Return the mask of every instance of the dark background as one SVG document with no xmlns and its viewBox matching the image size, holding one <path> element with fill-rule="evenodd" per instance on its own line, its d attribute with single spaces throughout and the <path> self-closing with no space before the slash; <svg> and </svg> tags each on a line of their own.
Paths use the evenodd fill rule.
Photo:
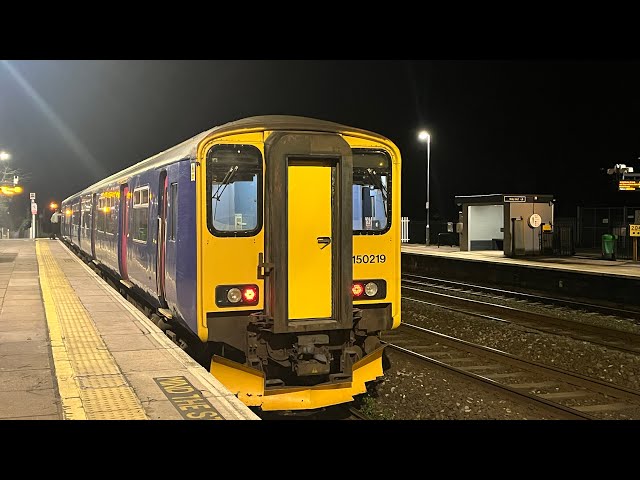
<svg viewBox="0 0 640 480">
<path fill-rule="evenodd" d="M 44 60 L 12 60 L 0 62 L 0 148 L 12 152 L 11 165 L 31 176 L 15 208 L 28 210 L 28 192 L 36 192 L 40 210 L 53 200 L 59 201 L 110 174 L 138 162 L 214 126 L 251 115 L 286 114 L 320 118 L 381 133 L 399 145 L 403 162 L 402 215 L 418 221 L 425 219 L 426 145 L 417 140 L 417 132 L 424 127 L 431 133 L 431 222 L 458 220 L 454 196 L 499 193 L 521 194 L 528 193 L 553 194 L 556 200 L 556 216 L 575 216 L 577 205 L 640 205 L 640 192 L 619 192 L 606 170 L 621 162 L 640 170 L 640 62 L 625 60 L 598 61 L 582 60 L 448 60 L 426 61 L 398 60 L 227 60 L 205 61 L 181 60 L 124 61 Z"/>
</svg>

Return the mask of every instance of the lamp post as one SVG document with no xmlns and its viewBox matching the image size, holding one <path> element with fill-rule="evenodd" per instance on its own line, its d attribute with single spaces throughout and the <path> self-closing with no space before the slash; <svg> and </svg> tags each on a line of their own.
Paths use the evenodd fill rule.
<svg viewBox="0 0 640 480">
<path fill-rule="evenodd" d="M 4 182 L 6 174 L 6 167 L 0 180 L 0 196 L 9 196 L 14 193 L 6 187 L 5 188 Z M 11 154 L 4 150 L 0 150 L 0 161 L 5 162 L 11 159 Z M 4 237 L 4 226 L 0 230 L 0 238 Z"/>
<path fill-rule="evenodd" d="M 421 130 L 418 135 L 418 139 L 423 142 L 426 142 L 427 145 L 426 150 L 426 233 L 426 239 L 425 244 L 430 246 L 429 230 L 430 232 L 429 221 L 430 193 L 430 189 L 429 185 L 430 181 L 430 145 L 431 135 L 425 130 Z"/>
</svg>

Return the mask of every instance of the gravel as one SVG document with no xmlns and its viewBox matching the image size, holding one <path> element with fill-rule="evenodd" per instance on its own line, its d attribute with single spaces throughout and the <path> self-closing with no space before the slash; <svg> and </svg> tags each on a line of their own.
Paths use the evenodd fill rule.
<svg viewBox="0 0 640 480">
<path fill-rule="evenodd" d="M 548 334 L 510 323 L 496 322 L 428 306 L 403 299 L 403 322 L 410 323 L 458 338 L 508 352 L 519 357 L 558 367 L 640 391 L 640 356 L 557 335 Z M 463 379 L 452 373 L 419 366 L 390 350 L 388 354 L 391 365 L 382 379 L 376 382 L 369 392 L 360 398 L 361 409 L 371 417 L 377 419 L 519 419 L 550 419 L 549 414 L 538 409 L 517 404 L 473 382 Z M 617 325 L 621 330 L 635 331 L 640 330 L 635 324 L 610 317 L 517 303 L 518 308 L 549 314 L 552 310 L 565 318 L 600 325 Z M 611 418 L 640 418 L 640 411 L 622 411 Z M 515 302 L 505 301 L 511 307 Z"/>
</svg>

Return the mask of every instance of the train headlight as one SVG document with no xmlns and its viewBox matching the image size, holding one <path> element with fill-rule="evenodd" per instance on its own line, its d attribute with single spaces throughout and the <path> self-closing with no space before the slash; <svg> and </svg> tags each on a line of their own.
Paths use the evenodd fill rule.
<svg viewBox="0 0 640 480">
<path fill-rule="evenodd" d="M 375 282 L 370 282 L 365 285 L 365 290 L 364 288 L 365 294 L 370 297 L 371 297 L 375 296 L 378 291 L 378 287 Z"/>
<path fill-rule="evenodd" d="M 238 288 L 232 288 L 227 292 L 227 297 L 228 301 L 235 304 L 235 303 L 239 303 L 242 299 L 243 295 L 240 289 Z"/>
<path fill-rule="evenodd" d="M 387 294 L 387 282 L 383 279 L 358 279 L 353 281 L 352 290 L 353 300 L 362 301 L 380 300 L 386 298 Z"/>
<path fill-rule="evenodd" d="M 215 289 L 215 301 L 217 306 L 222 308 L 252 306 L 258 305 L 259 301 L 259 289 L 257 285 L 253 284 L 237 284 L 233 285 L 218 285 Z"/>
</svg>

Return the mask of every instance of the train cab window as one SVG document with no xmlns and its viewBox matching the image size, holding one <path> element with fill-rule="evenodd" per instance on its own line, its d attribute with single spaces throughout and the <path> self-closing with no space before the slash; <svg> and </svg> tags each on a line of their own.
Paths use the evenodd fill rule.
<svg viewBox="0 0 640 480">
<path fill-rule="evenodd" d="M 149 186 L 134 189 L 133 202 L 133 241 L 142 242 L 146 243 L 148 238 L 148 227 L 149 205 Z"/>
<path fill-rule="evenodd" d="M 235 145 L 218 145 L 211 148 L 207 156 L 207 204 L 208 226 L 211 233 L 218 236 L 253 236 L 261 229 L 262 195 L 262 156 L 259 149 L 252 145 Z"/>
<path fill-rule="evenodd" d="M 389 153 L 379 150 L 353 149 L 353 234 L 378 234 L 386 232 L 390 226 L 391 204 L 390 200 L 391 184 L 391 163 Z"/>
</svg>

